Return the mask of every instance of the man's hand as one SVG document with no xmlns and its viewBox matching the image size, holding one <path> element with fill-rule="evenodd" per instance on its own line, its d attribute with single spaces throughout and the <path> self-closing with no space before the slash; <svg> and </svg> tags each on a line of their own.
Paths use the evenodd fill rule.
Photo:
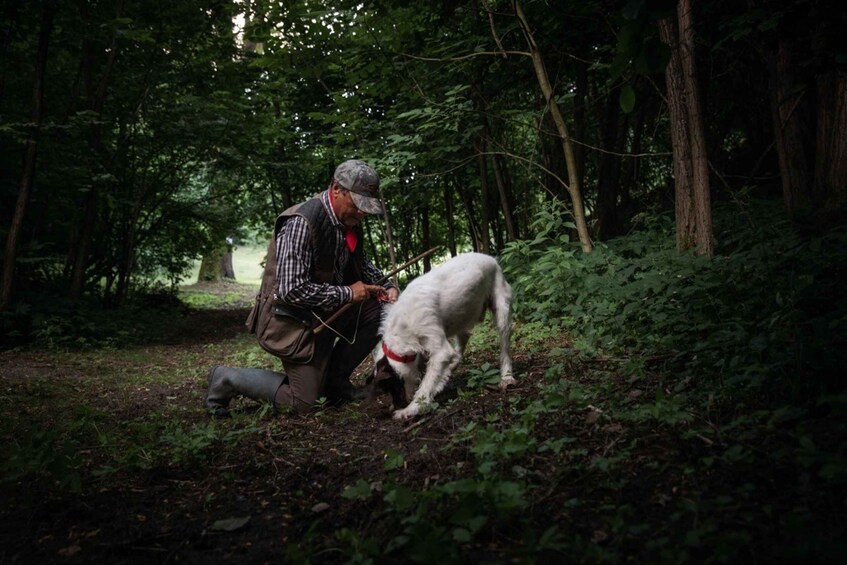
<svg viewBox="0 0 847 565">
<path fill-rule="evenodd" d="M 381 286 L 366 284 L 360 281 L 350 285 L 353 295 L 352 302 L 356 303 L 364 301 L 370 298 L 378 296 L 378 294 L 385 291 Z"/>
<path fill-rule="evenodd" d="M 399 297 L 399 291 L 396 287 L 391 287 L 387 289 L 382 289 L 382 292 L 376 297 L 380 302 L 395 303 Z"/>
</svg>

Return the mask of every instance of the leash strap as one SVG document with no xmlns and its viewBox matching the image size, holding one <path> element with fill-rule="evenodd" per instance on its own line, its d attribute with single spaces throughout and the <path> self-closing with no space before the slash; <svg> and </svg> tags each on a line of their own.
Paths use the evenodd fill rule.
<svg viewBox="0 0 847 565">
<path fill-rule="evenodd" d="M 357 337 L 359 326 L 359 322 L 364 302 L 364 301 L 359 303 L 359 307 L 356 320 L 354 333 L 351 341 L 327 323 L 316 313 L 313 310 L 312 313 L 322 326 L 326 327 L 344 341 L 351 345 L 355 343 Z"/>
</svg>

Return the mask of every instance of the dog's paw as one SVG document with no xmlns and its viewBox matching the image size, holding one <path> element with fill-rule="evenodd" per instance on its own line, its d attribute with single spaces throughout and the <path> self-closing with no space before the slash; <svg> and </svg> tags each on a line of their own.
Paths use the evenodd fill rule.
<svg viewBox="0 0 847 565">
<path fill-rule="evenodd" d="M 499 387 L 501 391 L 505 391 L 509 386 L 515 385 L 516 381 L 510 374 L 506 376 L 501 378 L 499 383 Z"/>
<path fill-rule="evenodd" d="M 393 418 L 396 420 L 407 420 L 412 418 L 418 415 L 419 409 L 416 404 L 410 404 L 409 406 L 403 409 L 397 410 L 393 413 Z"/>
</svg>

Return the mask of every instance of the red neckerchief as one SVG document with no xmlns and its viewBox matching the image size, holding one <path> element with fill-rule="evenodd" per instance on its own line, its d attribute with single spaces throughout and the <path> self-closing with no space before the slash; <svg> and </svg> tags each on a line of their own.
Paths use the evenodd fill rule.
<svg viewBox="0 0 847 565">
<path fill-rule="evenodd" d="M 382 350 L 388 358 L 398 362 L 405 363 L 410 363 L 416 359 L 416 354 L 403 355 L 399 355 L 393 352 L 386 346 L 385 341 L 382 344 Z"/>
<path fill-rule="evenodd" d="M 355 251 L 357 244 L 357 235 L 352 228 L 346 228 L 345 232 L 345 236 L 346 242 L 348 248 L 351 253 Z"/>
<path fill-rule="evenodd" d="M 358 239 L 357 235 L 353 229 L 345 226 L 345 238 L 346 244 L 348 249 L 351 253 L 355 251 L 357 245 Z M 329 200 L 334 214 L 335 213 L 334 200 L 333 194 L 330 189 L 329 196 Z M 336 217 L 337 219 L 337 212 Z"/>
</svg>

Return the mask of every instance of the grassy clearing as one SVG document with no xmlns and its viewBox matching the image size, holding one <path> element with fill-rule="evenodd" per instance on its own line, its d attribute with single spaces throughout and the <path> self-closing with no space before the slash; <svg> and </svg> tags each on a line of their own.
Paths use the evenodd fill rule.
<svg viewBox="0 0 847 565">
<path fill-rule="evenodd" d="M 249 308 L 253 304 L 260 285 L 249 284 L 236 281 L 222 281 L 220 282 L 204 282 L 180 286 L 177 291 L 177 295 L 184 304 L 192 308 L 209 310 L 222 309 Z"/>
<path fill-rule="evenodd" d="M 266 244 L 244 244 L 235 247 L 233 254 L 233 268 L 235 275 L 235 280 L 241 284 L 258 286 L 261 282 L 263 263 L 266 252 Z M 196 283 L 199 272 L 201 260 L 195 260 L 188 275 L 182 279 L 181 286 L 190 286 Z"/>
<path fill-rule="evenodd" d="M 235 281 L 205 282 L 196 282 L 199 270 L 200 262 L 196 261 L 191 275 L 184 280 L 177 290 L 177 294 L 180 300 L 191 308 L 204 309 L 220 309 L 247 308 L 252 305 L 261 282 L 262 272 L 266 248 L 258 245 L 237 246 L 233 252 L 233 267 L 236 277 Z"/>
<path fill-rule="evenodd" d="M 256 285 L 260 285 L 267 248 L 265 244 L 259 244 L 257 245 L 244 245 L 236 247 L 233 253 L 233 267 L 237 281 L 243 284 Z"/>
</svg>

